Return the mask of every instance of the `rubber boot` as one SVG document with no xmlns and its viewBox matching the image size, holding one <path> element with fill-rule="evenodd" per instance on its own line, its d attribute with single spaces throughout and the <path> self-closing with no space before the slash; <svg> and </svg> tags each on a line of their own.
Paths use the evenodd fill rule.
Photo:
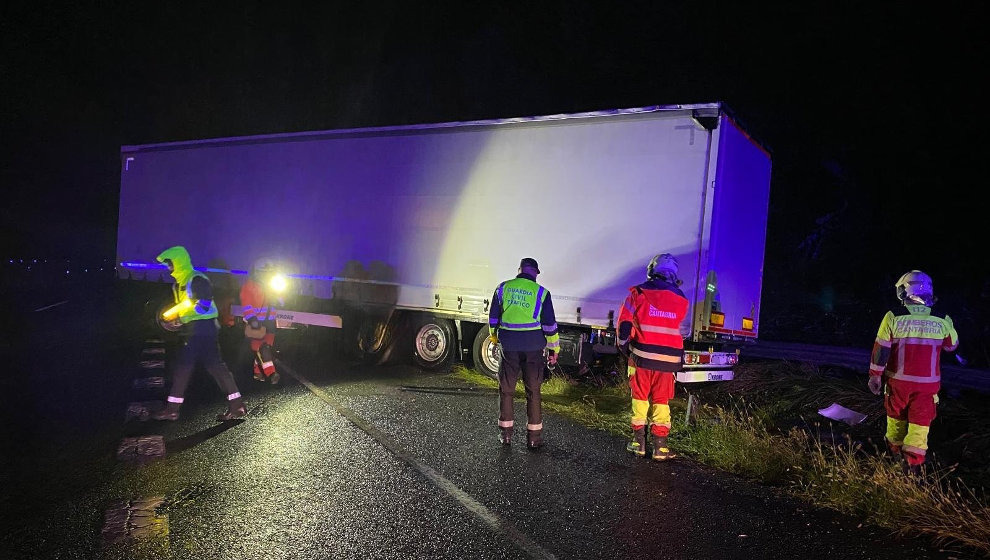
<svg viewBox="0 0 990 560">
<path fill-rule="evenodd" d="M 653 448 L 652 459 L 660 461 L 670 459 L 676 457 L 676 454 L 668 447 L 667 440 L 667 436 L 660 436 L 653 434 Z"/>
<path fill-rule="evenodd" d="M 224 413 L 218 416 L 218 421 L 225 421 L 242 418 L 247 415 L 246 407 L 241 396 L 228 401 L 228 410 Z"/>
<path fill-rule="evenodd" d="M 500 427 L 499 439 L 500 443 L 504 446 L 511 445 L 511 440 L 513 433 L 513 428 L 509 427 Z"/>
<path fill-rule="evenodd" d="M 181 403 L 167 402 L 165 408 L 151 414 L 150 417 L 155 420 L 174 421 L 178 420 Z"/>
<path fill-rule="evenodd" d="M 527 430 L 527 448 L 531 450 L 535 450 L 541 448 L 543 445 L 542 430 Z"/>
<path fill-rule="evenodd" d="M 269 382 L 274 385 L 278 384 L 280 380 L 280 376 L 278 372 L 273 372 L 268 378 Z"/>
<path fill-rule="evenodd" d="M 646 444 L 645 427 L 641 427 L 634 430 L 632 440 L 627 445 L 625 450 L 638 456 L 645 456 L 646 452 Z"/>
</svg>

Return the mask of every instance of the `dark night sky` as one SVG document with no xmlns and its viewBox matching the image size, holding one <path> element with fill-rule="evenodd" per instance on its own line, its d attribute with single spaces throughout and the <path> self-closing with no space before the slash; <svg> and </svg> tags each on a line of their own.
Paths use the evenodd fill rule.
<svg viewBox="0 0 990 560">
<path fill-rule="evenodd" d="M 659 104 L 725 101 L 775 154 L 766 276 L 774 291 L 791 299 L 864 306 L 892 294 L 891 280 L 910 267 L 928 269 L 943 288 L 970 298 L 989 275 L 983 248 L 983 210 L 976 204 L 983 140 L 980 76 L 988 46 L 975 3 L 960 9 L 948 3 L 926 4 L 923 12 L 888 3 L 760 3 L 758 8 L 697 2 L 451 2 L 452 9 L 426 8 L 442 4 L 389 2 L 320 3 L 322 7 L 245 1 L 222 8 L 192 2 L 49 5 L 7 2 L 0 10 L 0 114 L 3 256 L 113 258 L 121 145 L 250 134 L 534 115 Z M 765 310 L 772 307 L 773 294 L 765 294 Z"/>
</svg>

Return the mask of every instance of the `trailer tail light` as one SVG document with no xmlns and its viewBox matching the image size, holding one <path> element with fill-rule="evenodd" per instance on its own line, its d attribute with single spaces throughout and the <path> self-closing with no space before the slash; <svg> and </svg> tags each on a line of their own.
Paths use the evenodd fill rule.
<svg viewBox="0 0 990 560">
<path fill-rule="evenodd" d="M 725 317 L 724 313 L 718 312 L 713 311 L 710 316 L 710 325 L 717 327 L 724 327 Z"/>
<path fill-rule="evenodd" d="M 749 317 L 742 317 L 742 329 L 748 331 L 754 331 L 754 323 L 753 318 Z"/>
<path fill-rule="evenodd" d="M 685 351 L 684 356 L 684 365 L 689 367 L 698 366 L 728 366 L 735 365 L 738 361 L 738 355 L 734 353 L 722 352 Z"/>
</svg>

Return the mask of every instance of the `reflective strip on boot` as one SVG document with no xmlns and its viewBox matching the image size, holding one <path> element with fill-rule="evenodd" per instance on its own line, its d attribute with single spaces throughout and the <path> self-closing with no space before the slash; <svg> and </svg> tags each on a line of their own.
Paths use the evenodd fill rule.
<svg viewBox="0 0 990 560">
<path fill-rule="evenodd" d="M 631 441 L 626 445 L 626 450 L 638 456 L 645 456 L 646 452 L 645 429 L 641 429 L 635 430 Z"/>
<path fill-rule="evenodd" d="M 654 447 L 652 457 L 655 460 L 664 460 L 676 457 L 676 454 L 667 445 L 667 437 L 659 437 L 655 436 L 653 439 L 654 443 Z"/>
</svg>

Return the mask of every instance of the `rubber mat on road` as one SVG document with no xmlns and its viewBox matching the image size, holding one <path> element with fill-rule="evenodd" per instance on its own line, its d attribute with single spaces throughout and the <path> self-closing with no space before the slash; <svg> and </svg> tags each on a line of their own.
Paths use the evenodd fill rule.
<svg viewBox="0 0 990 560">
<path fill-rule="evenodd" d="M 165 386 L 165 381 L 164 377 L 157 376 L 155 377 L 147 377 L 134 379 L 133 384 L 133 388 L 138 390 L 159 389 L 163 389 Z"/>
<path fill-rule="evenodd" d="M 165 364 L 164 360 L 145 360 L 139 362 L 140 367 L 146 369 L 165 369 Z"/>
<path fill-rule="evenodd" d="M 163 436 L 159 435 L 151 435 L 123 439 L 118 447 L 117 454 L 118 459 L 128 462 L 142 463 L 159 458 L 164 457 L 165 453 L 165 444 Z"/>
<path fill-rule="evenodd" d="M 156 401 L 140 401 L 127 403 L 128 405 L 125 417 L 125 422 L 134 419 L 141 421 L 146 421 L 150 418 L 150 414 L 163 409 L 164 405 L 162 401 L 154 400 Z"/>
<path fill-rule="evenodd" d="M 106 510 L 101 535 L 105 545 L 120 545 L 167 538 L 168 532 L 168 515 L 160 515 L 155 511 L 164 501 L 164 497 L 151 497 L 141 499 L 120 501 L 113 504 Z"/>
</svg>

